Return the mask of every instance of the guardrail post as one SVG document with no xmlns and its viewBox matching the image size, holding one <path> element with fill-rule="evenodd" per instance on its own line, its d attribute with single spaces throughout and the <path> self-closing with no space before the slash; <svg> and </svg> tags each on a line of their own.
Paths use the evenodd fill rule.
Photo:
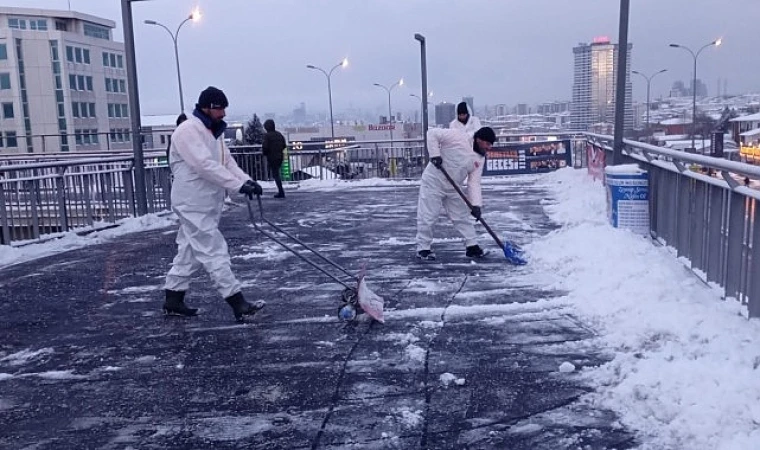
<svg viewBox="0 0 760 450">
<path fill-rule="evenodd" d="M 1 229 L 0 240 L 0 244 L 5 245 L 10 245 L 11 241 L 11 236 L 8 217 L 8 212 L 6 208 L 5 195 L 3 183 L 0 183 L 0 223 Z"/>
<path fill-rule="evenodd" d="M 86 221 L 87 225 L 93 226 L 94 222 L 92 204 L 92 198 L 91 187 L 92 177 L 91 177 L 83 173 L 82 178 L 82 188 L 84 199 L 85 208 L 86 216 Z"/>
<path fill-rule="evenodd" d="M 319 146 L 318 151 L 319 166 L 320 180 L 323 180 L 323 163 L 324 165 L 323 156 L 323 150 L 322 146 Z"/>
<path fill-rule="evenodd" d="M 760 317 L 760 276 L 757 276 L 758 271 L 760 271 L 760 209 L 757 200 L 752 200 L 752 208 L 754 211 L 753 229 L 752 227 L 753 244 L 751 250 L 751 256 L 752 266 L 748 268 L 747 274 L 756 274 L 749 277 L 748 298 L 748 312 L 750 318 Z"/>
<path fill-rule="evenodd" d="M 39 192 L 37 180 L 30 180 L 24 183 L 27 187 L 28 198 L 30 199 L 30 203 L 32 219 L 32 238 L 39 239 L 40 235 L 40 220 L 38 208 L 39 206 L 38 196 Z"/>
<path fill-rule="evenodd" d="M 65 183 L 65 179 L 64 177 L 66 169 L 65 167 L 59 169 L 58 174 L 55 180 L 56 185 L 59 213 L 61 225 L 61 231 L 65 232 L 70 230 L 68 215 L 66 206 Z"/>
</svg>

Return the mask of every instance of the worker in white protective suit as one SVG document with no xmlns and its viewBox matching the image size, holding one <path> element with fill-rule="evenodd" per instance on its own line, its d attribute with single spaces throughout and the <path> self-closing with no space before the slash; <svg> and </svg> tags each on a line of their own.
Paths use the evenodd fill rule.
<svg viewBox="0 0 760 450">
<path fill-rule="evenodd" d="M 449 129 L 457 129 L 464 130 L 472 138 L 475 132 L 482 128 L 480 120 L 476 117 L 472 115 L 469 109 L 469 105 L 465 102 L 460 102 L 457 106 L 457 117 L 449 123 Z"/>
<path fill-rule="evenodd" d="M 485 255 L 478 243 L 474 223 L 469 217 L 470 214 L 479 221 L 482 207 L 481 180 L 485 153 L 491 149 L 496 138 L 493 129 L 483 126 L 471 136 L 461 129 L 432 129 L 427 132 L 430 162 L 422 174 L 418 204 L 417 219 L 417 257 L 424 260 L 434 260 L 435 256 L 431 248 L 433 237 L 433 227 L 438 218 L 442 207 L 457 231 L 465 238 L 466 257 L 479 258 Z M 443 168 L 460 187 L 467 180 L 466 196 L 473 206 L 471 211 L 442 172 Z"/>
<path fill-rule="evenodd" d="M 243 296 L 240 283 L 231 270 L 231 263 L 227 244 L 218 227 L 227 191 L 241 192 L 250 198 L 262 194 L 262 188 L 240 169 L 223 141 L 226 124 L 223 120 L 228 101 L 223 92 L 215 87 L 209 87 L 201 93 L 193 114 L 172 133 L 169 160 L 173 178 L 171 193 L 172 210 L 179 217 L 179 228 L 176 240 L 178 252 L 166 277 L 165 288 L 166 298 L 163 308 L 164 312 L 171 315 L 193 316 L 197 314 L 197 309 L 187 307 L 183 301 L 193 275 L 202 267 L 209 275 L 217 290 L 232 308 L 236 320 L 242 320 L 243 316 L 253 314 L 264 306 L 264 302 L 249 303 Z"/>
</svg>

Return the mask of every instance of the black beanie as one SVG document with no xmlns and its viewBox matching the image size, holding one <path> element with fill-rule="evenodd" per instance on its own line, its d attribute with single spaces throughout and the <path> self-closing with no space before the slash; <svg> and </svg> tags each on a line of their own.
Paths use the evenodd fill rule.
<svg viewBox="0 0 760 450">
<path fill-rule="evenodd" d="M 210 86 L 201 92 L 196 107 L 200 109 L 205 108 L 218 109 L 227 108 L 229 104 L 227 99 L 223 91 L 213 86 Z"/>
<path fill-rule="evenodd" d="M 492 144 L 496 141 L 496 135 L 492 128 L 488 127 L 481 127 L 474 135 L 474 139 L 480 139 L 488 142 Z"/>
<path fill-rule="evenodd" d="M 457 106 L 457 115 L 462 114 L 469 114 L 467 102 L 460 102 Z"/>
</svg>

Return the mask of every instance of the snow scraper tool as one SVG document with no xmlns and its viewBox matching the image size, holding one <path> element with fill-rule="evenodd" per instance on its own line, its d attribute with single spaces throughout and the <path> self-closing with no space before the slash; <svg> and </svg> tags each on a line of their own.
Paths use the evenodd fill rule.
<svg viewBox="0 0 760 450">
<path fill-rule="evenodd" d="M 527 260 L 523 257 L 523 251 L 515 244 L 507 240 L 503 241 L 498 237 L 482 217 L 478 219 L 497 244 L 503 250 L 506 260 L 514 265 L 523 265 L 527 264 Z M 472 211 L 473 206 L 468 199 L 459 186 L 451 177 L 445 169 L 442 166 L 437 168 L 440 169 L 448 181 Z"/>
<path fill-rule="evenodd" d="M 264 214 L 261 197 L 257 195 L 261 224 L 257 223 L 255 219 L 251 199 L 247 203 L 250 219 L 255 229 L 334 281 L 344 287 L 341 297 L 341 305 L 338 311 L 338 315 L 341 320 L 350 321 L 355 319 L 360 310 L 364 312 L 378 322 L 384 323 L 383 312 L 384 300 L 370 289 L 366 283 L 363 270 L 357 275 L 353 275 L 344 268 L 318 252 L 302 241 L 267 219 Z M 278 237 L 275 233 L 262 228 L 266 224 L 276 232 L 291 240 L 305 249 L 305 253 L 315 256 L 340 273 L 335 274 L 308 258 L 300 251 L 285 242 L 284 238 Z"/>
</svg>

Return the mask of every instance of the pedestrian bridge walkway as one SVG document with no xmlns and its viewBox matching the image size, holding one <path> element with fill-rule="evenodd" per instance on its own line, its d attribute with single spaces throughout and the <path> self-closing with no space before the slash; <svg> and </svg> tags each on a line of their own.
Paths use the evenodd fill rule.
<svg viewBox="0 0 760 450">
<path fill-rule="evenodd" d="M 594 389 L 575 374 L 583 367 L 601 365 L 609 358 L 594 340 L 594 331 L 579 320 L 548 277 L 531 266 L 510 267 L 482 228 L 482 245 L 493 250 L 486 260 L 476 263 L 464 258 L 464 246 L 445 219 L 436 230 L 438 261 L 423 264 L 413 257 L 417 187 L 411 182 L 343 189 L 308 189 L 289 192 L 285 202 L 266 198 L 263 205 L 271 219 L 351 270 L 366 269 L 371 288 L 386 299 L 386 323 L 341 323 L 336 316 L 341 288 L 253 230 L 245 207 L 230 206 L 222 223 L 236 270 L 250 299 L 265 299 L 269 306 L 249 324 L 238 325 L 204 274 L 193 286 L 187 302 L 203 312 L 193 319 L 165 318 L 160 311 L 163 277 L 173 256 L 175 228 L 131 234 L 108 242 L 1 269 L 0 363 L 0 446 L 6 448 L 184 449 L 188 448 L 335 449 L 483 449 L 632 448 L 637 444 L 632 432 L 621 427 L 614 412 L 593 408 L 581 399 Z M 530 176 L 485 182 L 486 217 L 498 233 L 523 244 L 539 239 L 557 226 L 545 215 L 542 205 L 551 195 Z"/>
</svg>

